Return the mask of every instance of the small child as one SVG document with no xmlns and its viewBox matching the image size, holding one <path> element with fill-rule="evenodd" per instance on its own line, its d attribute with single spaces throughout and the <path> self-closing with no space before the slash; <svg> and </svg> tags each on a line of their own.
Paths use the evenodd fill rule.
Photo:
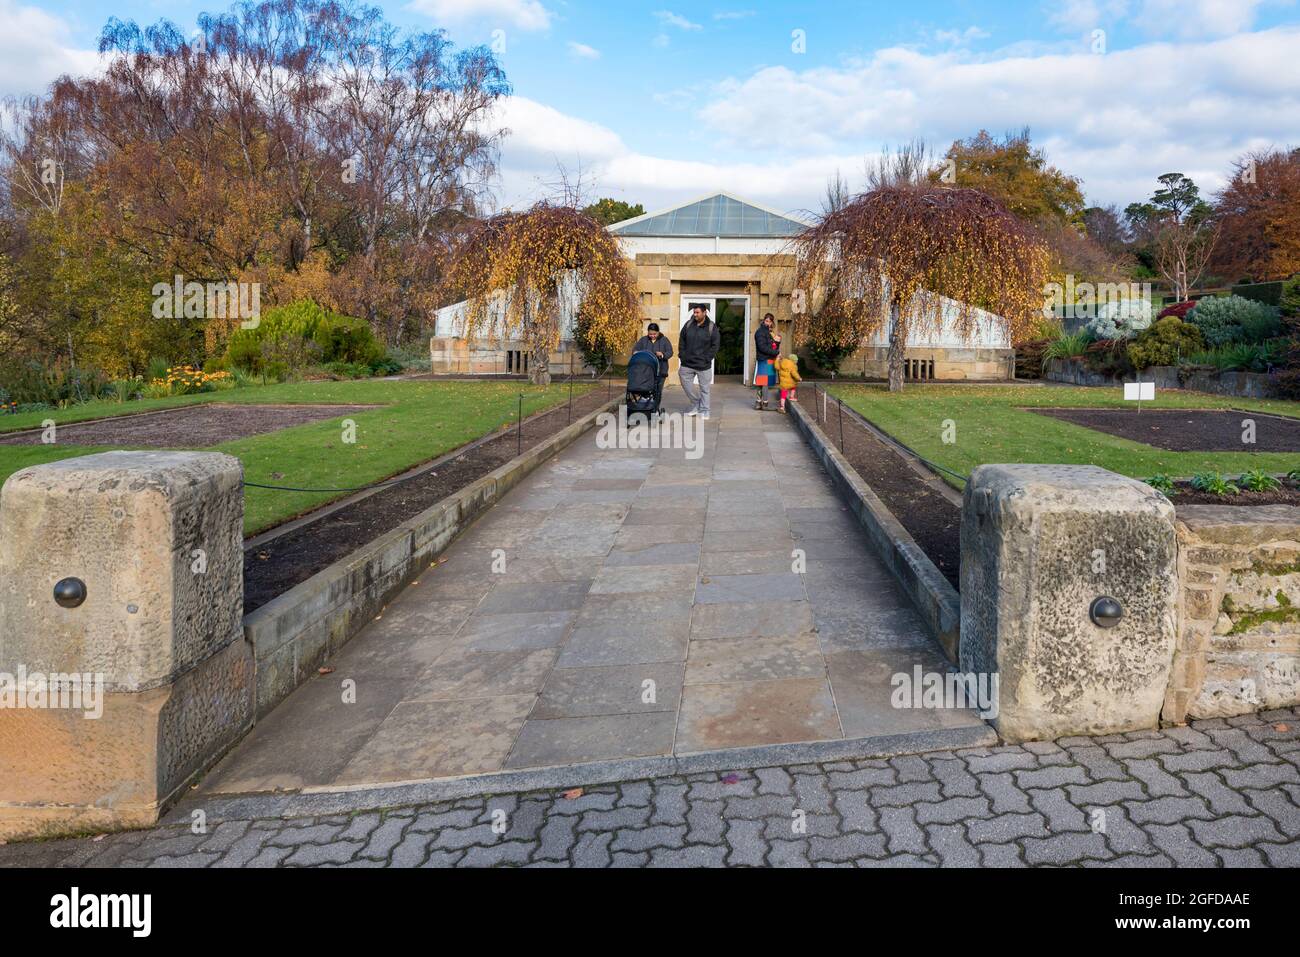
<svg viewBox="0 0 1300 957">
<path fill-rule="evenodd" d="M 802 381 L 798 369 L 798 355 L 779 357 L 776 363 L 777 372 L 780 390 L 780 398 L 779 411 L 785 413 L 787 398 L 792 401 L 797 401 L 797 383 Z"/>
</svg>

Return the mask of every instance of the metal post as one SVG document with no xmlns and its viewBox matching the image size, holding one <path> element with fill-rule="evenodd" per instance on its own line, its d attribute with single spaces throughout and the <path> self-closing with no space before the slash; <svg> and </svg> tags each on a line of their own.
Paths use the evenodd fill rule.
<svg viewBox="0 0 1300 957">
<path fill-rule="evenodd" d="M 572 417 L 573 380 L 573 379 L 572 367 L 569 379 L 568 414 L 568 421 L 571 425 Z"/>
<path fill-rule="evenodd" d="M 522 425 L 523 419 L 522 412 L 523 394 L 521 391 L 518 398 L 518 414 L 517 437 L 517 455 L 522 454 Z"/>
<path fill-rule="evenodd" d="M 842 398 L 838 398 L 839 408 L 839 417 L 840 447 L 842 452 L 844 449 L 844 435 L 843 430 L 844 426 L 843 409 L 843 402 Z"/>
</svg>

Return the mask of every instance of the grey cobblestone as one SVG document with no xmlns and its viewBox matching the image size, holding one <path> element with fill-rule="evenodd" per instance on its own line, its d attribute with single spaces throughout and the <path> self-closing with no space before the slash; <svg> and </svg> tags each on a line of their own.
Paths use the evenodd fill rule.
<svg viewBox="0 0 1300 957">
<path fill-rule="evenodd" d="M 1016 786 L 1013 774 L 1009 772 L 990 774 L 981 774 L 978 778 L 983 793 L 991 799 L 993 814 L 1004 814 L 1027 813 L 1031 810 L 1027 793 Z"/>
<path fill-rule="evenodd" d="M 791 775 L 782 768 L 760 768 L 754 772 L 759 781 L 758 794 L 767 795 L 786 796 L 792 794 L 793 782 Z"/>
<path fill-rule="evenodd" d="M 1124 781 L 1130 777 L 1129 772 L 1099 746 L 1074 746 L 1069 748 L 1069 752 L 1075 761 L 1084 767 L 1089 777 L 1095 781 Z"/>
<path fill-rule="evenodd" d="M 968 839 L 964 828 L 957 824 L 934 824 L 926 827 L 930 845 L 938 855 L 942 867 L 979 867 L 980 855 L 978 850 Z"/>
<path fill-rule="evenodd" d="M 880 826 L 888 838 L 888 849 L 891 854 L 907 852 L 924 853 L 928 851 L 924 833 L 915 820 L 915 813 L 912 808 L 904 807 L 883 808 L 880 813 Z"/>
<path fill-rule="evenodd" d="M 764 826 L 761 820 L 740 819 L 731 821 L 726 831 L 726 839 L 729 849 L 727 863 L 734 866 L 763 866 L 769 847 L 763 835 Z"/>
<path fill-rule="evenodd" d="M 940 781 L 942 793 L 945 798 L 955 798 L 964 797 L 971 798 L 981 796 L 978 780 L 967 770 L 964 763 L 958 760 L 936 760 L 931 762 L 931 767 L 935 776 Z"/>
<path fill-rule="evenodd" d="M 1025 814 L 1001 814 L 986 820 L 971 821 L 966 828 L 971 841 L 977 843 L 996 843 L 1001 844 L 1027 837 L 1045 837 L 1050 836 L 1044 817 L 1036 812 Z"/>
<path fill-rule="evenodd" d="M 1179 796 L 1189 796 L 1190 793 L 1181 781 L 1166 770 L 1155 759 L 1134 759 L 1125 763 L 1130 774 L 1141 782 L 1150 797 Z"/>
<path fill-rule="evenodd" d="M 1242 795 L 1229 789 L 1217 775 L 1212 772 L 1195 774 L 1186 774 L 1182 776 L 1192 791 L 1206 799 L 1212 811 L 1217 815 L 1248 814 L 1254 813 L 1245 800 Z"/>
<path fill-rule="evenodd" d="M 686 815 L 689 805 L 686 798 L 689 785 L 671 783 L 655 788 L 653 798 L 653 810 L 650 821 L 653 824 L 670 823 L 682 820 Z"/>
<path fill-rule="evenodd" d="M 1010 867 L 1037 865 L 1133 867 L 1300 866 L 1300 713 L 1288 709 L 1269 716 L 1198 722 L 1189 727 L 1013 746 L 762 769 L 730 775 L 711 773 L 594 787 L 570 801 L 559 790 L 458 800 L 349 815 L 222 821 L 204 834 L 192 834 L 187 825 L 29 845 L 0 846 L 0 866 L 251 867 L 735 866 Z M 494 831 L 495 810 L 507 814 L 505 834 Z"/>
</svg>

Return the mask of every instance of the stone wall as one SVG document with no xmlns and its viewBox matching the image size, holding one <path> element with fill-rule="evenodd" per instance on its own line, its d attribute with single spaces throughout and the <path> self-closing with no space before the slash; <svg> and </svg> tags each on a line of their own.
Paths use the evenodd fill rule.
<svg viewBox="0 0 1300 957">
<path fill-rule="evenodd" d="M 1300 508 L 1281 505 L 1244 507 L 1196 505 L 1177 509 L 1181 600 L 1178 637 L 1171 679 L 1162 714 L 1164 722 L 1181 723 L 1191 718 L 1224 717 L 1300 704 Z"/>
<path fill-rule="evenodd" d="M 1145 382 L 1155 382 L 1157 389 L 1177 389 L 1248 398 L 1269 398 L 1278 394 L 1273 376 L 1257 373 L 1196 371 L 1182 380 L 1178 366 L 1153 366 L 1142 371 L 1140 378 Z M 1078 360 L 1057 360 L 1047 360 L 1043 377 L 1049 380 L 1083 386 L 1119 386 L 1125 382 L 1137 381 L 1135 376 L 1120 378 L 1102 375 L 1089 370 Z"/>
<path fill-rule="evenodd" d="M 909 347 L 906 351 L 906 360 L 928 363 L 919 375 L 907 374 L 913 378 L 927 378 L 939 381 L 994 381 L 1014 379 L 1015 353 L 1013 349 L 985 348 Z M 839 375 L 882 380 L 888 378 L 888 348 L 872 346 L 860 349 L 840 364 Z"/>
<path fill-rule="evenodd" d="M 526 374 L 528 361 L 526 344 L 516 341 L 493 342 L 449 337 L 432 337 L 430 344 L 431 372 L 435 374 L 454 375 L 499 375 Z M 549 367 L 552 377 L 580 374 L 590 371 L 572 340 L 564 340 L 550 355 Z"/>
</svg>

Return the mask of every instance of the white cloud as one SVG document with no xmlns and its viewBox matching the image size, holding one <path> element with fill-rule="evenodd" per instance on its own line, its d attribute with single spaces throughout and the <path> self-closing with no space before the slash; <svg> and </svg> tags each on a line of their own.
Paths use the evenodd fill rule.
<svg viewBox="0 0 1300 957">
<path fill-rule="evenodd" d="M 950 30 L 939 29 L 934 32 L 934 38 L 937 43 L 952 46 L 963 46 L 976 40 L 988 38 L 990 33 L 977 26 L 970 26 L 963 31 L 954 29 Z"/>
<path fill-rule="evenodd" d="M 575 174 L 580 166 L 584 178 L 592 182 L 595 195 L 609 195 L 656 209 L 704 191 L 727 189 L 792 212 L 817 204 L 826 178 L 837 169 L 861 169 L 860 155 L 811 156 L 788 162 L 759 162 L 722 163 L 696 158 L 695 139 L 685 139 L 678 155 L 660 156 L 641 153 L 629 148 L 617 134 L 602 125 L 569 116 L 552 108 L 520 96 L 512 96 L 500 107 L 498 119 L 512 131 L 504 143 L 502 156 L 501 205 L 520 207 L 548 195 L 559 163 Z"/>
<path fill-rule="evenodd" d="M 1152 34 L 1175 34 L 1182 37 L 1193 38 L 1224 36 L 1251 29 L 1263 0 L 1143 0 L 1142 8 L 1135 18 L 1137 24 Z"/>
<path fill-rule="evenodd" d="M 1064 30 L 1073 32 L 1089 30 L 1101 26 L 1104 21 L 1109 21 L 1128 14 L 1128 0 L 1054 0 L 1049 6 L 1049 21 L 1054 25 Z"/>
<path fill-rule="evenodd" d="M 673 12 L 665 10 L 655 11 L 654 15 L 662 24 L 688 31 L 694 31 L 703 29 L 701 25 Z"/>
<path fill-rule="evenodd" d="M 412 0 L 408 8 L 427 15 L 438 25 L 447 22 L 456 22 L 470 20 L 482 20 L 507 24 L 526 31 L 543 30 L 548 28 L 554 15 L 538 0 Z"/>
<path fill-rule="evenodd" d="M 1190 39 L 1206 39 L 1225 36 L 1252 29 L 1259 11 L 1270 0 L 1050 0 L 1047 8 L 1050 22 L 1061 29 L 1072 32 L 1086 31 L 1129 16 L 1140 29 L 1153 36 L 1177 36 Z M 1271 0 L 1278 5 L 1291 5 L 1294 0 Z"/>
<path fill-rule="evenodd" d="M 577 57 L 587 59 L 598 59 L 602 56 L 600 51 L 586 44 L 574 41 L 568 41 L 568 48 L 571 54 Z"/>
<path fill-rule="evenodd" d="M 1194 43 L 1156 43 L 1099 56 L 1084 52 L 982 58 L 954 50 L 933 54 L 901 48 L 880 49 L 869 59 L 844 66 L 798 70 L 773 66 L 721 84 L 698 115 L 707 127 L 768 144 L 788 157 L 811 158 L 923 136 L 940 148 L 983 127 L 996 134 L 1028 124 L 1055 164 L 1082 178 L 1092 199 L 1123 202 L 1149 194 L 1152 177 L 1170 169 L 1199 170 L 1207 190 L 1219 186 L 1231 159 L 1259 142 L 1294 142 L 1300 122 L 1300 27 L 1287 27 Z"/>
<path fill-rule="evenodd" d="M 6 25 L 0 33 L 0 96 L 42 93 L 48 85 L 61 74 L 85 74 L 96 70 L 100 59 L 95 51 L 78 49 L 69 44 L 69 26 L 62 20 L 35 7 L 22 6 L 12 0 L 0 0 L 0 21 Z"/>
</svg>

